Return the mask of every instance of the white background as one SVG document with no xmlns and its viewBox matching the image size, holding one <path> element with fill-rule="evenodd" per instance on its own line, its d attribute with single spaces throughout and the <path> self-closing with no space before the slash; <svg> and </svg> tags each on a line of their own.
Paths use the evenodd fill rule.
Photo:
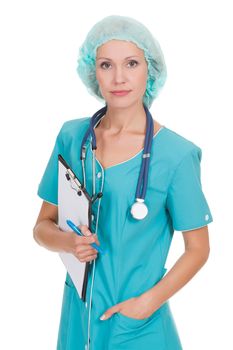
<svg viewBox="0 0 233 350">
<path fill-rule="evenodd" d="M 208 261 L 193 279 L 169 300 L 180 336 L 185 350 L 228 349 L 233 348 L 232 331 L 232 256 L 232 165 L 232 83 L 233 79 L 232 14 L 231 1 L 145 1 L 141 3 L 121 1 L 113 2 L 106 1 L 88 2 L 50 0 L 30 1 L 8 1 L 0 4 L 1 62 L 0 66 L 1 164 L 1 297 L 0 314 L 1 330 L 0 349 L 10 349 L 51 350 L 56 348 L 56 344 L 65 274 L 65 270 L 58 254 L 41 247 L 33 239 L 32 232 L 42 201 L 37 195 L 37 188 L 52 150 L 57 133 L 65 120 L 93 115 L 103 105 L 89 94 L 76 73 L 76 62 L 78 50 L 90 28 L 105 16 L 113 14 L 131 16 L 144 23 L 159 41 L 165 57 L 168 73 L 167 81 L 160 95 L 150 109 L 154 119 L 202 147 L 202 185 L 214 219 L 209 228 L 211 251 Z M 169 270 L 185 249 L 181 232 L 175 232 L 166 266 Z"/>
</svg>

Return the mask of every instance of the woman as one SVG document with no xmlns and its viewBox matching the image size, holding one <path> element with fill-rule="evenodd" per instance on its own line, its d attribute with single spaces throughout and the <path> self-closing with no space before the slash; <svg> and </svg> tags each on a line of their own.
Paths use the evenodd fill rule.
<svg viewBox="0 0 233 350">
<path fill-rule="evenodd" d="M 90 116 L 67 121 L 63 124 L 56 140 L 54 148 L 38 188 L 38 195 L 44 200 L 34 229 L 34 236 L 37 242 L 50 250 L 71 252 L 82 262 L 92 261 L 88 277 L 86 304 L 80 299 L 68 272 L 66 276 L 57 346 L 58 350 L 88 349 L 97 350 L 135 350 L 144 348 L 162 350 L 175 350 L 182 349 L 181 341 L 169 305 L 169 299 L 192 278 L 208 259 L 209 252 L 208 225 L 213 219 L 201 186 L 200 172 L 201 148 L 187 139 L 153 119 L 153 132 L 145 201 L 148 211 L 143 220 L 138 220 L 133 217 L 131 207 L 134 201 L 142 160 L 146 129 L 146 112 L 165 83 L 166 77 L 166 68 L 161 48 L 156 40 L 144 25 L 132 18 L 121 16 L 108 16 L 93 26 L 80 49 L 77 72 L 90 93 L 106 104 L 106 112 L 94 126 L 97 148 L 94 152 L 91 148 L 90 137 L 87 143 L 86 168 L 86 188 L 89 193 L 102 192 L 103 196 L 93 204 L 93 218 L 92 227 L 82 225 L 78 226 L 86 237 L 81 237 L 72 232 L 62 232 L 57 225 L 57 158 L 60 153 L 80 179 L 84 180 L 79 152 L 83 138 L 90 124 Z M 165 277 L 165 264 L 173 236 L 174 230 L 182 231 L 186 250 Z M 91 246 L 91 242 L 95 242 L 109 252 L 104 255 L 100 254 Z M 95 154 L 96 169 L 93 189 L 92 166 L 92 158 Z"/>
</svg>

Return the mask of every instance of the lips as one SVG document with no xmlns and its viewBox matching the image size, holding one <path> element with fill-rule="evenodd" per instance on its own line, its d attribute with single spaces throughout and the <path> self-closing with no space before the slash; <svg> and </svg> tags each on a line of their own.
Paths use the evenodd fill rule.
<svg viewBox="0 0 233 350">
<path fill-rule="evenodd" d="M 110 92 L 116 96 L 123 96 L 127 95 L 130 91 L 131 90 L 114 90 L 116 91 L 112 91 Z"/>
<path fill-rule="evenodd" d="M 128 92 L 131 90 L 115 90 L 110 92 L 117 93 L 121 93 Z"/>
</svg>

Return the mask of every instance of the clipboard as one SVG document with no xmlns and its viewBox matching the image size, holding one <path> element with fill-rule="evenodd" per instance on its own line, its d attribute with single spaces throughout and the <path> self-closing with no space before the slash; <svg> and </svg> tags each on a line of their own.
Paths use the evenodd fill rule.
<svg viewBox="0 0 233 350">
<path fill-rule="evenodd" d="M 58 226 L 63 231 L 72 231 L 72 230 L 65 220 L 69 219 L 77 226 L 81 224 L 91 227 L 92 199 L 74 172 L 62 156 L 60 153 L 58 156 Z M 78 292 L 80 298 L 84 301 L 86 300 L 86 292 L 90 262 L 81 262 L 71 253 L 63 252 L 59 252 L 60 257 L 68 272 Z"/>
</svg>

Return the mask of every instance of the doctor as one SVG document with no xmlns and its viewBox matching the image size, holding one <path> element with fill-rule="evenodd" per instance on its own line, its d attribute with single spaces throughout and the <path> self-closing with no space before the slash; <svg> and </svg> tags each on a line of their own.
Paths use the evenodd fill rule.
<svg viewBox="0 0 233 350">
<path fill-rule="evenodd" d="M 144 348 L 162 350 L 182 350 L 181 340 L 169 304 L 169 299 L 185 285 L 207 261 L 209 253 L 208 225 L 213 219 L 201 185 L 200 172 L 201 148 L 191 141 L 153 119 L 148 174 L 143 177 L 147 182 L 144 200 L 147 210 L 142 219 L 135 218 L 131 209 L 135 199 L 136 190 L 142 165 L 146 135 L 148 128 L 145 105 L 148 109 L 166 81 L 166 67 L 160 46 L 145 26 L 132 18 L 121 16 L 108 16 L 93 26 L 81 48 L 78 63 L 78 74 L 90 93 L 105 104 L 107 108 L 99 120 L 93 120 L 90 116 L 66 121 L 61 127 L 46 168 L 38 188 L 38 194 L 43 200 L 40 212 L 33 230 L 35 240 L 41 245 L 51 250 L 72 252 L 81 262 L 92 261 L 88 279 L 86 304 L 80 299 L 68 273 L 66 275 L 57 345 L 57 350 L 138 350 Z M 57 157 L 59 153 L 64 157 L 92 195 L 100 192 L 104 195 L 93 203 L 92 212 L 93 221 L 91 227 L 84 225 L 79 226 L 86 237 L 81 237 L 72 232 L 61 232 L 57 226 Z M 166 274 L 165 264 L 173 236 L 174 230 L 182 231 L 185 247 L 184 253 Z M 89 245 L 94 241 L 109 252 L 103 256 Z M 85 159 L 81 159 L 80 153 L 86 133 L 93 127 L 85 141 L 86 149 Z M 92 147 L 96 140 L 96 148 Z"/>
</svg>

